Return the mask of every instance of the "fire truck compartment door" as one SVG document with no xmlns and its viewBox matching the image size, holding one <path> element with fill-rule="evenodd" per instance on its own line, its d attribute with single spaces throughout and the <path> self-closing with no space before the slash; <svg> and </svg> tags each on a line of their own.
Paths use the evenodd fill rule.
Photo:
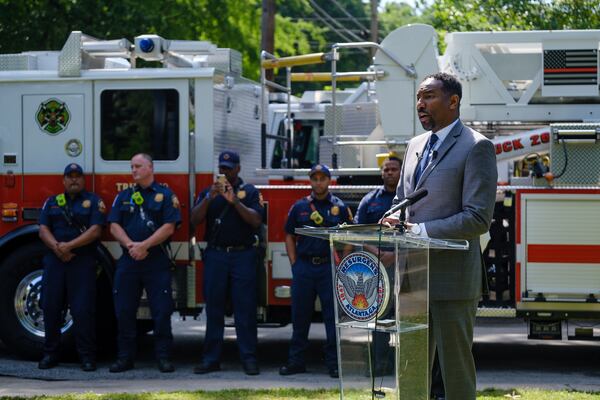
<svg viewBox="0 0 600 400">
<path fill-rule="evenodd" d="M 66 165 L 70 163 L 77 163 L 87 169 L 85 164 L 87 148 L 87 143 L 85 133 L 84 98 L 83 94 L 54 94 L 39 94 L 23 95 L 22 99 L 23 105 L 23 162 L 25 174 L 61 175 Z"/>
<path fill-rule="evenodd" d="M 522 231 L 525 246 L 524 287 L 528 297 L 534 298 L 540 294 L 548 301 L 566 299 L 583 301 L 591 294 L 597 297 L 600 293 L 600 193 L 555 193 L 523 194 L 521 211 L 525 213 L 523 220 Z"/>
</svg>

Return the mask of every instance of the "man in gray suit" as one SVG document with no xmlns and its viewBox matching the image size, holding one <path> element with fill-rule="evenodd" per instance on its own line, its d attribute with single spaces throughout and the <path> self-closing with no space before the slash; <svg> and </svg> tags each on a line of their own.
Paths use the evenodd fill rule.
<svg viewBox="0 0 600 400">
<path fill-rule="evenodd" d="M 448 250 L 431 252 L 429 261 L 430 273 L 429 318 L 430 322 L 429 339 L 430 367 L 437 347 L 447 400 L 474 400 L 476 396 L 476 373 L 472 353 L 473 329 L 477 305 L 485 284 L 479 239 L 489 228 L 494 210 L 497 176 L 496 158 L 493 144 L 481 134 L 463 125 L 459 119 L 459 112 L 462 90 L 460 82 L 454 76 L 444 73 L 427 76 L 420 85 L 417 94 L 417 112 L 422 126 L 429 131 L 410 140 L 407 146 L 395 201 L 401 200 L 419 188 L 425 188 L 428 192 L 427 196 L 409 208 L 406 226 L 412 233 L 431 238 L 469 240 L 469 251 Z M 398 218 L 387 218 L 384 222 L 397 225 Z"/>
</svg>

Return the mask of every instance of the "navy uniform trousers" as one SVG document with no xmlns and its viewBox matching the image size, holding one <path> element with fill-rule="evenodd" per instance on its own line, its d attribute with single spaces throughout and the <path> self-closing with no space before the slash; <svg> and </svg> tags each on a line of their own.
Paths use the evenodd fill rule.
<svg viewBox="0 0 600 400">
<path fill-rule="evenodd" d="M 326 367 L 330 369 L 337 368 L 337 357 L 334 306 L 335 307 L 332 289 L 333 285 L 331 272 L 330 261 L 326 258 L 322 264 L 314 264 L 308 259 L 299 256 L 292 267 L 293 278 L 292 283 L 292 311 L 293 333 L 290 345 L 288 363 L 294 365 L 305 366 L 304 354 L 309 344 L 308 336 L 316 297 L 318 295 L 322 306 L 324 323 L 326 331 L 326 343 L 324 347 Z"/>
<path fill-rule="evenodd" d="M 147 257 L 140 261 L 133 260 L 125 250 L 122 257 L 118 260 L 114 279 L 113 296 L 119 332 L 118 338 L 119 358 L 133 360 L 135 356 L 137 331 L 136 326 L 136 319 L 142 288 L 145 288 L 154 325 L 155 353 L 157 359 L 169 359 L 173 339 L 171 331 L 171 316 L 173 309 L 170 263 L 167 257 L 158 246 L 151 249 Z"/>
<path fill-rule="evenodd" d="M 63 323 L 63 313 L 68 302 L 73 320 L 73 326 L 77 349 L 82 360 L 95 360 L 96 349 L 95 344 L 95 311 L 96 289 L 96 262 L 93 255 L 88 253 L 78 254 L 69 262 L 63 262 L 51 252 L 44 257 L 44 266 L 41 304 L 44 312 L 44 320 L 45 336 L 44 353 L 52 356 L 57 355 L 60 343 L 61 333 L 61 327 Z"/>
<path fill-rule="evenodd" d="M 237 341 L 242 362 L 256 361 L 257 332 L 256 313 L 256 260 L 257 254 L 255 248 L 229 252 L 208 247 L 204 253 L 204 292 L 206 307 L 207 326 L 204 344 L 204 357 L 203 362 L 208 365 L 219 363 L 223 342 L 225 306 L 228 286 L 232 298 Z"/>
</svg>

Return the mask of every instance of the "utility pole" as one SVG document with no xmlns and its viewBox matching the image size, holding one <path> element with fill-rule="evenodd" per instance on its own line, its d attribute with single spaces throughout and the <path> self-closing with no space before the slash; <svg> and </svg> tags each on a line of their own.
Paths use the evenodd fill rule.
<svg viewBox="0 0 600 400">
<path fill-rule="evenodd" d="M 371 35 L 371 42 L 379 43 L 378 17 L 378 6 L 379 0 L 370 0 L 371 17 L 370 21 L 371 21 L 370 29 Z M 371 47 L 371 56 L 375 56 L 376 49 Z"/>
<path fill-rule="evenodd" d="M 261 46 L 261 50 L 264 50 L 274 55 L 274 41 L 275 19 L 275 0 L 262 0 Z M 273 80 L 273 69 L 269 69 L 265 71 L 266 73 L 266 78 L 269 80 Z"/>
</svg>

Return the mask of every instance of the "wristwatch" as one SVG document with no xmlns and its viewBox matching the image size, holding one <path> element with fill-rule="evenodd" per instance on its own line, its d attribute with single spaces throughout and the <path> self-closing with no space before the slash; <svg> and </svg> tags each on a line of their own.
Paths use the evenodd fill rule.
<svg viewBox="0 0 600 400">
<path fill-rule="evenodd" d="M 411 226 L 410 231 L 412 234 L 416 235 L 420 235 L 421 233 L 421 226 L 419 224 L 415 224 Z"/>
</svg>

